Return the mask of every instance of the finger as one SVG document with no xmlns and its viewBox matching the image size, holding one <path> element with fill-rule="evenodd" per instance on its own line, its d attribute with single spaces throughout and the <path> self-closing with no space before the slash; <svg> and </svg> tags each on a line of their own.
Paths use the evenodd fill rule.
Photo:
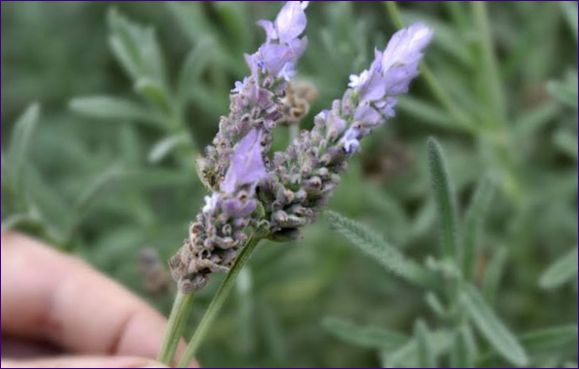
<svg viewBox="0 0 579 369">
<path fill-rule="evenodd" d="M 35 240 L 17 233 L 2 234 L 1 260 L 1 312 L 3 333 L 22 337 L 47 339 L 69 351 L 88 354 L 116 354 L 155 357 L 160 347 L 166 325 L 166 321 L 160 314 L 134 295 L 74 257 L 68 256 L 46 246 Z"/>
<path fill-rule="evenodd" d="M 166 368 L 163 364 L 149 359 L 136 357 L 110 357 L 88 356 L 62 356 L 64 357 L 47 358 L 28 360 L 2 360 L 1 364 L 2 368 Z"/>
</svg>

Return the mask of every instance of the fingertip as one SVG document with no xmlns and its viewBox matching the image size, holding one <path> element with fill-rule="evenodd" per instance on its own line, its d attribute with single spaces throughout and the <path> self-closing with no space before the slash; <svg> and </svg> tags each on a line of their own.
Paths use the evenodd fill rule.
<svg viewBox="0 0 579 369">
<path fill-rule="evenodd" d="M 99 356 L 61 356 L 59 357 L 40 358 L 32 360 L 2 360 L 2 367 L 21 368 L 33 367 L 40 368 L 129 368 L 164 368 L 168 367 L 157 361 L 139 357 L 121 357 Z"/>
</svg>

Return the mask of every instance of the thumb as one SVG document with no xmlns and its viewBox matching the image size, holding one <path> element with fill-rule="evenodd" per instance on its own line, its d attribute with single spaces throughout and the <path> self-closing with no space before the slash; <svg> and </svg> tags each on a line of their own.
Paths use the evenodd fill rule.
<svg viewBox="0 0 579 369">
<path fill-rule="evenodd" d="M 33 367 L 42 368 L 165 368 L 166 366 L 156 361 L 150 359 L 138 357 L 88 356 L 57 356 L 59 357 L 37 358 L 38 359 L 24 360 L 2 359 L 1 364 L 1 368 L 29 368 Z"/>
</svg>

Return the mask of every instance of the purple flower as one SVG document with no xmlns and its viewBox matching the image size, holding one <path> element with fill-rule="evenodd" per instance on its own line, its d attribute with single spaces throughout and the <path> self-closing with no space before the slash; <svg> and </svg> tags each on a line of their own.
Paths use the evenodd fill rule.
<svg viewBox="0 0 579 369">
<path fill-rule="evenodd" d="M 347 129 L 340 141 L 342 143 L 344 150 L 348 153 L 352 153 L 358 150 L 360 143 L 359 141 L 360 137 L 360 128 L 353 126 Z"/>
<path fill-rule="evenodd" d="M 304 11 L 307 7 L 309 2 L 292 1 L 288 1 L 280 11 L 273 23 L 267 20 L 261 20 L 256 23 L 266 31 L 267 41 L 279 40 L 281 42 L 288 43 L 297 38 L 305 29 L 307 21 Z"/>
<path fill-rule="evenodd" d="M 218 193 L 214 193 L 210 196 L 206 196 L 204 197 L 205 203 L 204 207 L 202 208 L 202 212 L 205 213 L 210 213 L 214 211 L 218 203 L 219 197 Z"/>
<path fill-rule="evenodd" d="M 267 39 L 265 43 L 260 47 L 256 53 L 246 58 L 254 76 L 260 70 L 274 76 L 278 76 L 288 80 L 295 74 L 295 64 L 297 60 L 303 53 L 307 46 L 307 37 L 299 38 L 300 35 L 305 29 L 307 21 L 304 11 L 309 2 L 288 1 L 280 11 L 274 22 L 263 20 L 258 21 L 258 25 L 265 30 Z"/>
<path fill-rule="evenodd" d="M 249 216 L 256 208 L 257 204 L 254 199 L 245 198 L 244 195 L 241 199 L 237 197 L 224 199 L 223 203 L 221 206 L 224 214 L 229 217 L 234 218 L 244 218 Z"/>
<path fill-rule="evenodd" d="M 267 176 L 266 170 L 262 156 L 261 143 L 261 131 L 254 128 L 243 138 L 236 144 L 230 163 L 230 164 L 220 188 L 224 193 L 232 193 L 239 189 L 241 186 L 250 185 L 250 189 L 253 190 L 259 181 Z"/>
<path fill-rule="evenodd" d="M 420 22 L 399 31 L 393 35 L 384 52 L 375 51 L 375 58 L 369 69 L 364 71 L 359 75 L 350 75 L 350 85 L 359 95 L 361 101 L 376 101 L 381 100 L 386 96 L 395 96 L 407 92 L 410 82 L 418 73 L 418 66 L 423 55 L 423 51 L 432 38 L 432 31 Z"/>
</svg>

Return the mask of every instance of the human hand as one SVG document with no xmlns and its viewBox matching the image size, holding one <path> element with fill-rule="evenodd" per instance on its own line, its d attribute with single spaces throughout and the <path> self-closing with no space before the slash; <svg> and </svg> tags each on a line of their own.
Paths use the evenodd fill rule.
<svg viewBox="0 0 579 369">
<path fill-rule="evenodd" d="M 164 367 L 154 360 L 160 347 L 166 325 L 164 317 L 137 297 L 113 281 L 101 274 L 79 259 L 59 252 L 29 237 L 13 232 L 8 232 L 1 235 L 1 310 L 3 343 L 2 348 L 2 367 Z M 40 342 L 45 355 L 50 344 L 59 349 L 60 355 L 40 356 L 31 349 L 33 342 Z M 27 341 L 25 350 L 13 350 L 18 346 L 5 344 L 12 339 Z"/>
</svg>

